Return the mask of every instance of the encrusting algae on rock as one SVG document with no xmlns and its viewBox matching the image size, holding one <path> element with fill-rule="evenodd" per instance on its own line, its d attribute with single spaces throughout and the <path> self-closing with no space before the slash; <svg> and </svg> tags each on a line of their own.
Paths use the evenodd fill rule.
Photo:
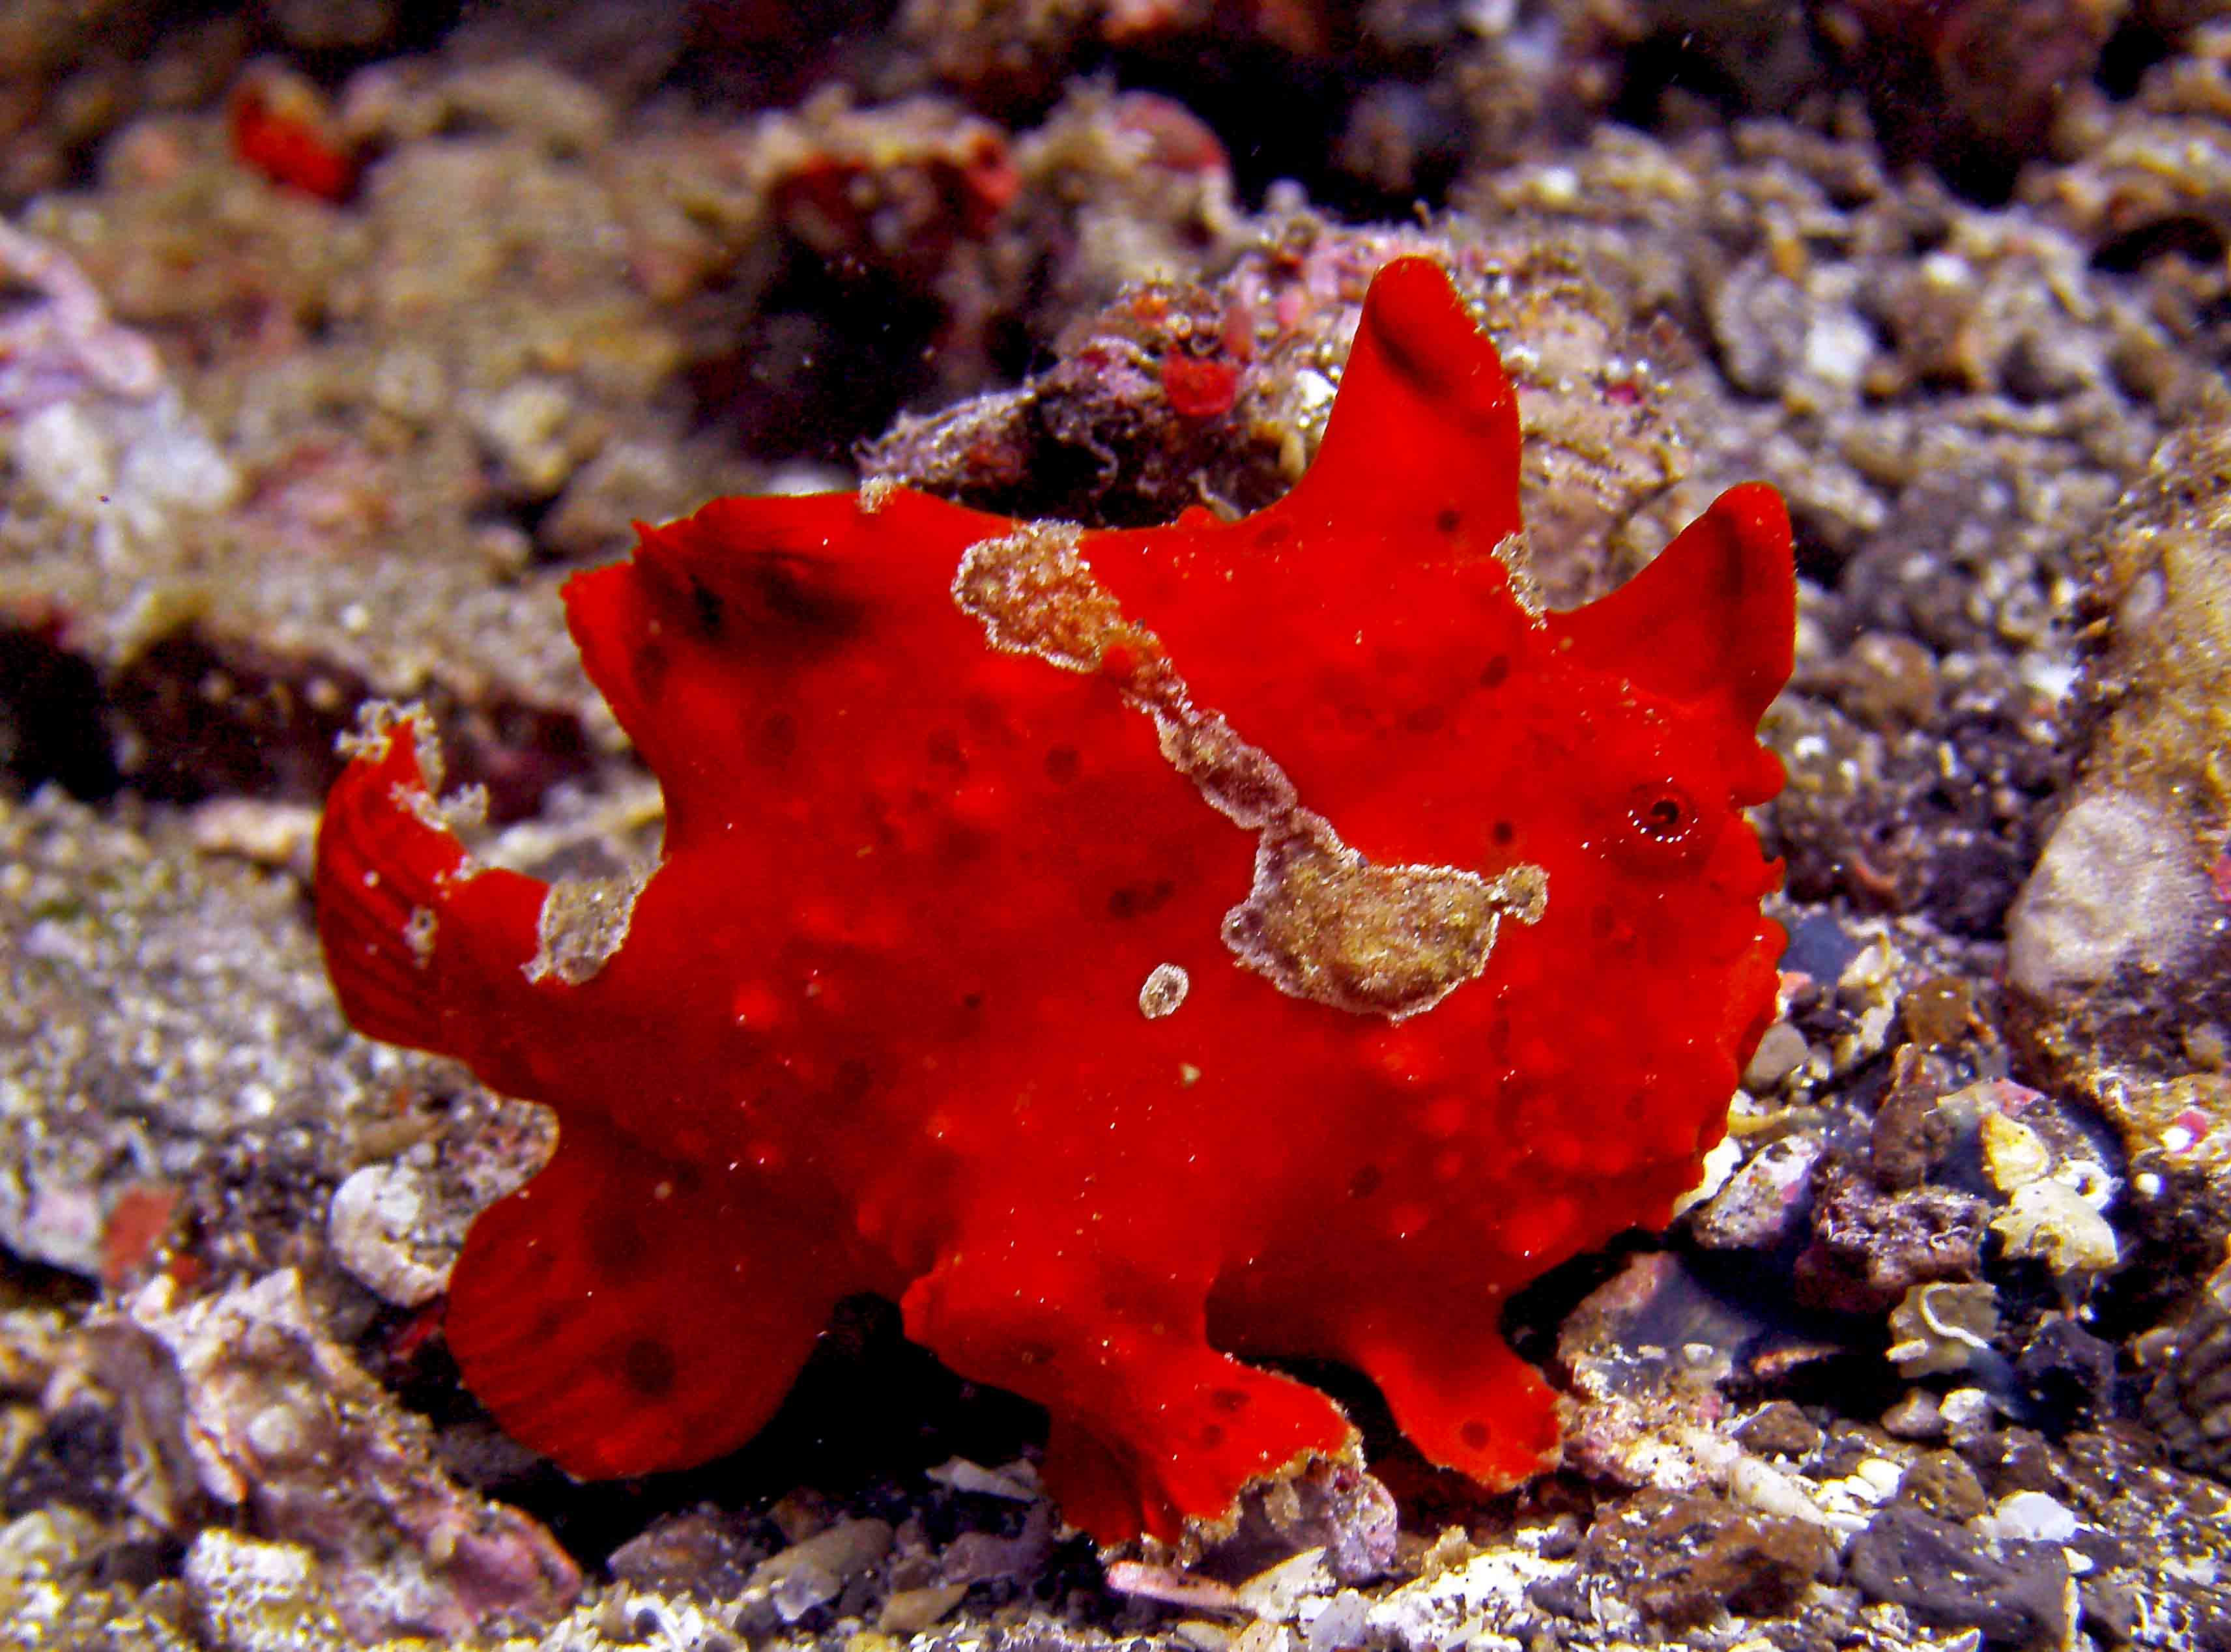
<svg viewBox="0 0 2231 1652">
<path fill-rule="evenodd" d="M 664 855 L 643 883 L 591 903 L 595 946 L 554 945 L 548 917 L 578 898 L 471 858 L 453 833 L 424 714 L 377 713 L 330 799 L 319 848 L 318 920 L 337 993 L 363 1032 L 462 1057 L 493 1087 L 554 1107 L 561 1141 L 547 1169 L 478 1220 L 453 1275 L 447 1332 L 466 1382 L 508 1430 L 581 1475 L 622 1475 L 701 1462 L 750 1437 L 771 1415 L 839 1297 L 866 1289 L 899 1300 L 908 1332 L 961 1373 L 1033 1398 L 1052 1414 L 1044 1473 L 1066 1517 L 1106 1543 L 1222 1520 L 1249 1480 L 1354 1448 L 1354 1429 L 1324 1394 L 1234 1356 L 1329 1356 L 1368 1374 L 1424 1455 L 1495 1487 L 1538 1472 L 1559 1449 L 1555 1397 L 1497 1329 L 1509 1294 L 1558 1261 L 1666 1214 L 1723 1129 L 1728 1096 L 1773 1009 L 1781 932 L 1758 909 L 1780 875 L 1741 813 L 1782 784 L 1755 729 L 1791 668 L 1794 587 L 1787 514 L 1769 487 L 1735 487 L 1619 592 L 1566 614 L 1520 600 L 1517 408 L 1497 355 L 1435 262 L 1402 258 L 1374 281 L 1318 461 L 1285 500 L 1250 518 L 1122 532 L 1020 525 L 911 492 L 717 500 L 565 589 L 584 663 L 666 791 Z"/>
</svg>

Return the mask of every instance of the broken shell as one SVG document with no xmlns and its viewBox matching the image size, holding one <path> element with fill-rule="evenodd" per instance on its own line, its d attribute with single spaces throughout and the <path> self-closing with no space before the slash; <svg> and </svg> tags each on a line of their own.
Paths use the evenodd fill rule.
<svg viewBox="0 0 2231 1652">
<path fill-rule="evenodd" d="M 2013 1194 L 2016 1190 L 2047 1175 L 2053 1167 L 2053 1153 L 2040 1135 L 2028 1125 L 1998 1112 L 1985 1113 L 1980 1122 L 1981 1144 L 1986 1170 L 1994 1186 L 2002 1194 Z"/>
<path fill-rule="evenodd" d="M 1913 1286 L 1889 1314 L 1893 1340 L 1885 1355 L 1905 1378 L 1914 1378 L 1956 1371 L 1968 1368 L 1979 1355 L 1988 1355 L 1999 1320 L 1995 1288 L 1988 1284 L 1936 1282 Z"/>
<path fill-rule="evenodd" d="M 2000 1236 L 2008 1256 L 2042 1258 L 2057 1276 L 2111 1271 L 2119 1260 L 2119 1243 L 2113 1229 L 2101 1214 L 2074 1189 L 2049 1176 L 2015 1188 L 2009 1207 L 1993 1219 L 1991 1228 Z"/>
</svg>

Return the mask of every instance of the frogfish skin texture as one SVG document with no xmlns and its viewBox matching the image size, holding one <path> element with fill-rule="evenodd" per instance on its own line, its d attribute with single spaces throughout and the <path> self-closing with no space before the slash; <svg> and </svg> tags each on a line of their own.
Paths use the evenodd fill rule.
<svg viewBox="0 0 2231 1652">
<path fill-rule="evenodd" d="M 897 1300 L 908 1333 L 963 1375 L 1025 1395 L 1051 1413 L 1044 1475 L 1068 1519 L 1107 1542 L 1219 1520 L 1249 1480 L 1355 1448 L 1351 1425 L 1327 1396 L 1251 1358 L 1327 1356 L 1366 1373 L 1424 1455 L 1497 1488 L 1542 1469 L 1559 1449 L 1553 1393 L 1498 1333 L 1505 1299 L 1549 1267 L 1633 1225 L 1660 1223 L 1723 1130 L 1727 1100 L 1772 1009 L 1782 933 L 1759 910 L 1779 876 L 1743 814 L 1782 780 L 1755 730 L 1791 667 L 1794 587 L 1787 513 L 1765 485 L 1732 488 L 1627 585 L 1581 610 L 1543 612 L 1526 577 L 1514 391 L 1439 265 L 1408 257 L 1373 283 L 1318 460 L 1286 499 L 1248 519 L 1105 532 L 992 518 L 908 491 L 716 500 L 564 589 L 583 662 L 664 789 L 666 842 L 643 879 L 556 886 L 475 861 L 456 836 L 423 713 L 371 712 L 329 802 L 319 844 L 318 921 L 340 1003 L 365 1034 L 462 1058 L 494 1088 L 553 1107 L 560 1140 L 546 1169 L 477 1220 L 454 1273 L 446 1329 L 465 1381 L 506 1429 L 584 1477 L 690 1465 L 745 1442 L 778 1405 L 839 1297 L 864 1289 Z"/>
</svg>

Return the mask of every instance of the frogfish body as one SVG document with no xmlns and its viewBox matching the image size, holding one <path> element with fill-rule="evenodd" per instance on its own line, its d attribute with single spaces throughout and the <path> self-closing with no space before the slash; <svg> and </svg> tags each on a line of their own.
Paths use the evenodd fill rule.
<svg viewBox="0 0 2231 1652">
<path fill-rule="evenodd" d="M 446 1330 L 466 1383 L 508 1430 L 584 1477 L 700 1462 L 749 1438 L 779 1404 L 839 1297 L 865 1289 L 897 1299 L 908 1333 L 960 1373 L 1038 1401 L 1051 1415 L 1044 1475 L 1068 1518 L 1106 1542 L 1220 1520 L 1250 1480 L 1355 1448 L 1351 1425 L 1327 1396 L 1250 1358 L 1329 1356 L 1366 1373 L 1424 1455 L 1497 1488 L 1537 1473 L 1559 1446 L 1554 1394 L 1497 1331 L 1506 1298 L 1549 1267 L 1632 1225 L 1661 1223 L 1722 1132 L 1738 1070 L 1771 1015 L 1782 932 L 1759 909 L 1779 875 L 1742 813 L 1782 784 L 1756 726 L 1791 668 L 1794 586 L 1787 513 L 1764 485 L 1732 488 L 1623 589 L 1578 611 L 1546 612 L 1531 595 L 1517 498 L 1519 423 L 1510 384 L 1437 264 L 1409 257 L 1374 282 L 1316 463 L 1284 500 L 1248 519 L 1105 532 L 989 517 L 906 490 L 715 501 L 564 590 L 583 662 L 664 789 L 667 837 L 656 868 L 632 882 L 551 884 L 475 861 L 454 834 L 424 714 L 373 711 L 331 797 L 319 842 L 318 921 L 340 1002 L 364 1033 L 462 1058 L 494 1088 L 553 1107 L 560 1137 L 550 1165 L 477 1220 L 454 1271 Z"/>
</svg>

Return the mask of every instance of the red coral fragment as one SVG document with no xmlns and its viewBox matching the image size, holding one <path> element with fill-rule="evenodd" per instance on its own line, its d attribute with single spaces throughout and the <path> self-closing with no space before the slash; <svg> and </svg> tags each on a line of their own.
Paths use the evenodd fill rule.
<svg viewBox="0 0 2231 1652">
<path fill-rule="evenodd" d="M 139 1282 L 157 1268 L 175 1236 L 184 1204 L 179 1189 L 167 1183 L 134 1182 L 120 1191 L 109 1210 L 100 1235 L 100 1277 L 113 1292 Z"/>
<path fill-rule="evenodd" d="M 907 491 L 720 501 L 643 536 L 631 561 L 574 577 L 564 593 L 584 663 L 666 790 L 668 842 L 646 882 L 553 887 L 469 860 L 436 805 L 431 731 L 417 715 L 377 717 L 332 795 L 320 838 L 318 915 L 336 991 L 359 1029 L 465 1059 L 494 1087 L 555 1107 L 561 1142 L 548 1168 L 475 1224 L 455 1272 L 448 1332 L 465 1379 L 506 1428 L 580 1475 L 618 1475 L 699 1462 L 749 1437 L 772 1412 L 839 1296 L 870 1289 L 899 1300 L 909 1332 L 962 1373 L 1037 1399 L 1052 1414 L 1044 1475 L 1069 1518 L 1108 1542 L 1225 1517 L 1247 1481 L 1353 1445 L 1348 1422 L 1320 1391 L 1234 1356 L 1327 1356 L 1361 1368 L 1426 1457 L 1498 1487 L 1536 1473 L 1559 1449 L 1552 1393 L 1500 1337 L 1502 1305 L 1545 1267 L 1667 1213 L 1723 1128 L 1727 1098 L 1774 1005 L 1781 932 L 1758 909 L 1778 875 L 1742 814 L 1782 783 L 1755 726 L 1791 668 L 1793 585 L 1787 515 L 1762 485 L 1730 490 L 1626 588 L 1575 613 L 1542 612 L 1525 576 L 1514 392 L 1438 265 L 1409 257 L 1377 277 L 1316 466 L 1283 501 L 1249 519 L 1116 532 L 1013 523 Z"/>
<path fill-rule="evenodd" d="M 274 70 L 251 72 L 233 92 L 229 112 L 230 132 L 234 155 L 274 183 L 330 203 L 344 203 L 353 192 L 357 180 L 357 161 L 352 149 L 338 133 L 322 100 L 307 81 Z"/>
<path fill-rule="evenodd" d="M 1161 388 L 1173 410 L 1185 418 L 1203 419 L 1219 416 L 1231 409 L 1236 398 L 1240 375 L 1238 364 L 1223 358 L 1195 356 L 1174 351 L 1162 359 L 1160 376 Z"/>
<path fill-rule="evenodd" d="M 1214 131 L 1178 100 L 1151 93 L 1133 92 L 1118 94 L 1109 110 L 1116 129 L 1147 139 L 1146 164 L 1174 171 L 1195 173 L 1206 177 L 1229 174 L 1229 158 Z"/>
<path fill-rule="evenodd" d="M 778 177 L 769 191 L 773 210 L 786 229 L 824 258 L 903 272 L 925 281 L 950 256 L 956 242 L 984 238 L 1019 195 L 1022 176 L 1002 135 L 974 125 L 899 159 L 875 152 L 829 151 L 812 153 Z"/>
</svg>

